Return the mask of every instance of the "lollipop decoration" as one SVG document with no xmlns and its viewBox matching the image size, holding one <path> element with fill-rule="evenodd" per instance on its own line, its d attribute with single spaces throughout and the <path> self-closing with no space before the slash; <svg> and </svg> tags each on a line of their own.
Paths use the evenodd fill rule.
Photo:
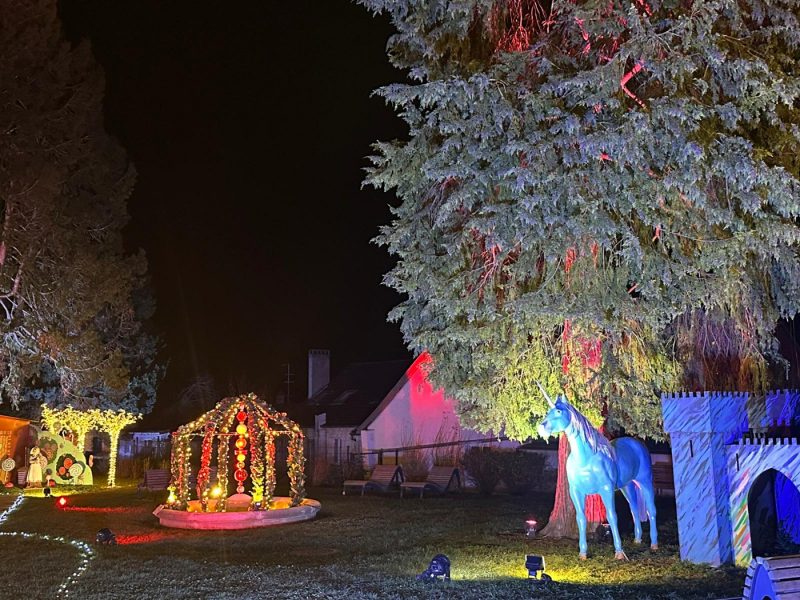
<svg viewBox="0 0 800 600">
<path fill-rule="evenodd" d="M 235 445 L 237 453 L 236 460 L 236 469 L 234 473 L 234 479 L 238 482 L 237 491 L 238 494 L 243 494 L 245 490 L 244 483 L 248 476 L 245 465 L 247 443 L 247 435 L 248 431 L 245 422 L 247 418 L 247 414 L 244 410 L 243 404 L 237 414 L 237 419 L 239 423 L 236 428 L 236 432 L 238 435 Z"/>
</svg>

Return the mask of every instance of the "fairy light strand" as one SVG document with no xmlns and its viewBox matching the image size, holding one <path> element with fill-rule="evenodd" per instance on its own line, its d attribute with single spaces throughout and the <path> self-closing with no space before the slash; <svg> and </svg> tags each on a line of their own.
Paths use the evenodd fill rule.
<svg viewBox="0 0 800 600">
<path fill-rule="evenodd" d="M 71 546 L 77 550 L 80 558 L 78 566 L 67 578 L 62 581 L 56 592 L 57 597 L 69 598 L 70 589 L 77 581 L 80 576 L 87 570 L 90 563 L 96 555 L 93 549 L 85 542 L 52 535 L 18 531 L 0 531 L 0 537 L 13 537 L 50 542 L 55 542 Z M 22 504 L 25 498 L 23 495 L 19 495 L 10 506 L 0 513 L 0 525 L 4 524 L 8 519 Z"/>
</svg>

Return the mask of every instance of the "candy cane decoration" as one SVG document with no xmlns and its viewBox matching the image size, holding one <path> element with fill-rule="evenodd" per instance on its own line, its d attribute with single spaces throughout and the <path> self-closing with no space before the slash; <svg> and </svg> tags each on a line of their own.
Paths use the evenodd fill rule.
<svg viewBox="0 0 800 600">
<path fill-rule="evenodd" d="M 636 103 L 644 109 L 646 109 L 646 106 L 642 100 L 626 87 L 629 80 L 644 69 L 643 63 L 639 60 L 631 70 L 624 74 L 620 81 L 620 86 L 624 93 L 634 100 Z"/>
</svg>

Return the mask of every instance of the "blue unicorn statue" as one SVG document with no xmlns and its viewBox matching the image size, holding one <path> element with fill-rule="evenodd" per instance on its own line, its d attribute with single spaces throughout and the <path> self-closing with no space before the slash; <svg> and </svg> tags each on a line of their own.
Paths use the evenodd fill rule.
<svg viewBox="0 0 800 600">
<path fill-rule="evenodd" d="M 658 545 L 651 462 L 649 453 L 643 443 L 630 437 L 621 437 L 610 442 L 592 426 L 588 419 L 567 401 L 565 397 L 559 396 L 554 403 L 541 385 L 537 383 L 551 408 L 538 426 L 538 433 L 545 439 L 554 434 L 565 432 L 570 445 L 570 452 L 566 465 L 570 496 L 576 510 L 576 517 L 579 533 L 579 557 L 586 560 L 587 554 L 585 499 L 588 494 L 599 494 L 605 508 L 614 543 L 616 559 L 628 560 L 622 547 L 614 501 L 615 490 L 620 489 L 630 506 L 634 525 L 635 543 L 642 543 L 642 529 L 639 517 L 637 488 L 644 500 L 647 515 L 649 519 L 651 550 L 658 550 Z"/>
</svg>

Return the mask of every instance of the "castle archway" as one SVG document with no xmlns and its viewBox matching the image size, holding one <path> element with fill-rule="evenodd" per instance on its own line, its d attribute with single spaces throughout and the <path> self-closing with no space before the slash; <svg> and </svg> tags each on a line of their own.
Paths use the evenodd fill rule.
<svg viewBox="0 0 800 600">
<path fill-rule="evenodd" d="M 748 509 L 752 556 L 777 556 L 796 553 L 800 548 L 800 491 L 791 479 L 778 470 L 770 468 L 764 471 L 754 480 L 748 493 Z"/>
</svg>

